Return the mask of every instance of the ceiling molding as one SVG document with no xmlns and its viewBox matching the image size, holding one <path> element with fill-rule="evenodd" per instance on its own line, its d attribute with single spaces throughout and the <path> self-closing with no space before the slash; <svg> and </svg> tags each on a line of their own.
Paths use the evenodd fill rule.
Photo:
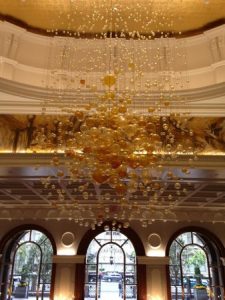
<svg viewBox="0 0 225 300">
<path fill-rule="evenodd" d="M 179 40 L 174 38 L 169 39 L 163 38 L 152 40 L 140 40 L 124 41 L 122 38 L 113 40 L 107 39 L 93 40 L 81 40 L 71 39 L 67 37 L 61 37 L 55 36 L 54 38 L 50 37 L 41 36 L 24 30 L 19 27 L 9 23 L 0 21 L 0 35 L 1 43 L 0 56 L 16 62 L 17 64 L 46 70 L 51 66 L 54 70 L 53 62 L 49 63 L 49 54 L 50 52 L 55 55 L 60 55 L 60 50 L 64 45 L 71 44 L 76 48 L 75 54 L 79 58 L 80 52 L 85 49 L 88 50 L 91 48 L 96 49 L 104 49 L 105 43 L 109 40 L 113 46 L 118 46 L 118 40 L 121 40 L 125 42 L 127 49 L 134 47 L 134 45 L 144 43 L 145 47 L 149 47 L 149 51 L 153 51 L 156 47 L 176 47 L 182 51 L 186 52 L 188 66 L 179 65 L 177 70 L 182 71 L 191 70 L 204 68 L 221 61 L 225 61 L 225 45 L 224 41 L 225 29 L 225 24 L 213 29 L 193 37 L 187 37 Z M 93 55 L 97 55 L 96 54 L 93 50 Z"/>
<path fill-rule="evenodd" d="M 0 153 L 0 164 L 3 168 L 4 166 L 11 167 L 17 167 L 30 166 L 37 167 L 37 165 L 42 166 L 46 166 L 50 167 L 50 164 L 53 154 L 49 153 Z M 188 166 L 199 168 L 197 167 L 211 169 L 209 168 L 225 169 L 225 162 L 224 155 L 219 155 L 208 154 L 210 155 L 204 154 L 206 155 L 199 155 L 198 160 L 190 162 Z M 182 155 L 180 159 L 176 159 L 176 161 L 163 161 L 159 162 L 164 166 L 179 167 L 183 166 L 187 166 L 187 163 L 192 156 Z M 66 161 L 63 152 L 59 157 L 60 161 Z"/>
<path fill-rule="evenodd" d="M 0 107 L 0 114 L 40 114 L 43 112 L 44 100 L 47 114 L 58 114 L 63 112 L 59 109 L 57 109 L 55 102 L 51 104 L 50 100 L 57 100 L 58 90 L 46 89 L 39 87 L 16 82 L 1 78 L 0 81 L 0 96 L 1 100 Z M 185 101 L 179 101 L 179 105 L 176 101 L 171 102 L 171 111 L 175 111 L 179 112 L 186 111 L 190 113 L 190 115 L 197 116 L 225 116 L 225 82 L 210 86 L 182 91 L 178 91 L 174 93 L 179 99 L 185 99 Z M 75 89 L 75 91 L 66 91 L 63 96 L 63 103 L 76 105 L 78 107 L 85 104 L 85 97 L 87 103 L 93 99 L 93 93 L 85 91 L 85 90 L 78 93 Z M 148 107 L 156 101 L 160 94 L 156 92 L 152 92 L 150 95 L 139 93 L 139 95 L 134 98 L 134 104 L 135 110 L 141 113 L 145 113 Z"/>
<path fill-rule="evenodd" d="M 83 76 L 79 69 L 67 70 L 58 70 L 56 61 L 51 61 L 54 57 L 58 57 L 68 43 L 68 38 L 58 37 L 53 38 L 40 36 L 26 31 L 14 25 L 4 22 L 0 22 L 0 38 L 2 42 L 2 46 L 0 50 L 0 74 L 1 80 L 0 84 L 1 96 L 1 104 L 0 108 L 2 113 L 13 112 L 13 107 L 20 113 L 41 113 L 41 104 L 39 100 L 57 99 L 59 92 L 59 86 L 53 82 L 58 80 L 62 85 L 64 79 L 75 79 L 70 89 L 63 92 L 63 99 L 78 105 L 84 102 L 82 99 L 85 95 L 86 100 L 90 101 L 94 94 L 86 87 L 82 88 L 79 95 L 76 91 L 80 90 L 80 82 L 79 77 Z M 186 53 L 187 64 L 185 67 L 181 61 L 174 65 L 174 71 L 167 74 L 172 80 L 178 78 L 180 83 L 175 86 L 177 90 L 181 89 L 180 84 L 183 84 L 182 91 L 175 92 L 173 93 L 184 98 L 184 102 L 193 100 L 191 106 L 187 108 L 183 103 L 179 103 L 178 111 L 187 110 L 193 115 L 203 115 L 207 116 L 211 114 L 217 116 L 224 115 L 225 111 L 224 106 L 224 92 L 223 87 L 225 75 L 225 25 L 224 25 L 194 37 L 186 38 L 181 40 L 171 39 L 158 39 L 151 41 L 126 41 L 126 48 L 133 47 L 133 43 L 148 43 L 150 48 L 153 53 L 157 47 L 170 47 L 174 50 L 177 46 L 182 51 Z M 146 90 L 145 83 L 149 78 L 163 81 L 163 72 L 152 72 L 147 68 L 143 72 L 142 85 L 140 86 L 139 95 L 135 100 L 135 106 L 139 112 L 145 112 L 145 105 L 149 105 L 153 101 L 157 100 L 158 93 L 152 89 Z M 76 50 L 73 54 L 79 59 L 85 51 L 92 49 L 96 56 L 96 62 L 100 53 L 96 54 L 93 49 L 104 49 L 105 45 L 108 41 L 106 40 L 96 40 L 89 43 L 85 40 L 71 40 Z M 95 84 L 99 92 L 103 91 L 103 87 L 100 79 L 105 74 L 105 70 L 99 70 L 88 72 L 88 78 L 90 85 Z M 48 112 L 53 114 L 60 112 L 52 106 L 48 108 Z M 114 47 L 117 47 L 116 41 L 112 41 Z M 21 102 L 21 107 L 18 107 L 18 102 Z M 16 97 L 8 96 L 12 95 Z"/>
</svg>

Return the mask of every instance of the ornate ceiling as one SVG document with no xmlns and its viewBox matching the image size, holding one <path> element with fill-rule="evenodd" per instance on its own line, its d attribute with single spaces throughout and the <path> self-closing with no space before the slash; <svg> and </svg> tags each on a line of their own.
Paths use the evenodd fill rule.
<svg viewBox="0 0 225 300">
<path fill-rule="evenodd" d="M 224 45 L 224 25 L 198 36 L 181 39 L 165 39 L 156 39 L 149 41 L 130 40 L 126 42 L 123 49 L 116 39 L 88 40 L 69 39 L 73 42 L 60 37 L 52 38 L 34 34 L 5 22 L 0 22 L 0 40 L 3 45 L 0 50 L 0 215 L 0 219 L 21 219 L 31 218 L 54 219 L 62 218 L 78 220 L 84 225 L 92 219 L 94 215 L 127 220 L 141 220 L 143 225 L 154 220 L 199 220 L 199 214 L 202 221 L 223 221 L 225 216 L 224 161 L 225 145 L 224 74 L 225 68 Z M 128 78 L 129 73 L 142 76 L 142 81 L 137 77 L 139 92 L 134 98 L 131 108 L 140 113 L 146 112 L 149 104 L 157 106 L 160 115 L 168 111 L 167 102 L 161 107 L 157 105 L 158 91 L 163 85 L 162 73 L 175 85 L 175 92 L 171 93 L 171 112 L 187 112 L 191 135 L 197 144 L 203 145 L 204 151 L 196 162 L 197 156 L 190 157 L 186 155 L 174 161 L 163 159 L 153 172 L 149 189 L 142 190 L 142 183 L 132 195 L 127 191 L 121 198 L 108 183 L 104 181 L 100 189 L 98 184 L 87 184 L 80 179 L 73 182 L 66 171 L 65 159 L 59 153 L 59 163 L 63 162 L 61 171 L 65 172 L 60 181 L 55 166 L 50 164 L 52 156 L 48 152 L 29 149 L 39 125 L 37 114 L 43 109 L 43 99 L 47 99 L 46 111 L 54 114 L 59 113 L 55 109 L 61 91 L 65 92 L 63 105 L 72 103 L 75 108 L 93 100 L 97 89 L 101 94 L 107 84 L 102 83 L 101 78 L 108 69 L 108 61 L 103 61 L 104 54 L 117 62 L 127 62 L 128 71 L 121 72 L 121 79 Z M 68 30 L 85 33 L 102 33 L 110 31 L 128 33 L 142 33 L 154 36 L 154 32 L 188 32 L 202 29 L 225 19 L 224 0 L 173 0 L 169 2 L 162 0 L 114 1 L 102 0 L 86 1 L 41 0 L 37 1 L 25 0 L 0 0 L 0 12 L 2 19 L 33 28 L 51 31 L 65 30 L 66 36 Z M 179 61 L 180 57 L 185 58 L 186 65 Z M 140 44 L 144 54 L 145 60 L 141 57 Z M 130 86 L 133 86 L 133 78 L 129 78 Z M 125 186 L 130 179 L 124 178 Z M 126 61 L 128 56 L 132 56 L 132 60 Z M 121 63 L 121 70 L 127 67 Z M 124 90 L 119 85 L 117 91 Z M 114 50 L 108 55 L 109 48 Z M 152 54 L 145 57 L 145 52 Z M 137 55 L 133 48 L 138 49 Z M 161 173 L 157 176 L 158 168 Z"/>
<path fill-rule="evenodd" d="M 225 18 L 224 0 L 173 0 L 169 1 L 161 0 L 117 0 L 109 1 L 95 0 L 91 1 L 85 0 L 80 1 L 68 0 L 41 0 L 37 1 L 27 0 L 0 0 L 0 13 L 2 17 L 7 16 L 23 22 L 31 27 L 43 29 L 50 29 L 69 30 L 83 32 L 106 32 L 111 30 L 121 32 L 131 32 L 136 31 L 149 34 L 152 31 L 177 31 L 191 31 L 200 29 L 219 20 L 222 22 Z"/>
</svg>

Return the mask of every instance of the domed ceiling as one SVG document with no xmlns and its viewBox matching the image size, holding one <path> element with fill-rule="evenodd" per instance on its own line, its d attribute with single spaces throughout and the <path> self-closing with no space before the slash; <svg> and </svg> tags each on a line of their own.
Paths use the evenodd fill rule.
<svg viewBox="0 0 225 300">
<path fill-rule="evenodd" d="M 96 0 L 92 1 L 84 0 L 80 1 L 68 0 L 41 0 L 37 1 L 29 0 L 0 0 L 0 12 L 2 19 L 18 21 L 29 27 L 34 28 L 53 30 L 65 30 L 78 31 L 84 33 L 95 33 L 111 31 L 124 32 L 130 32 L 137 31 L 144 34 L 148 34 L 152 31 L 186 32 L 199 30 L 215 25 L 219 22 L 221 25 L 225 18 L 225 9 L 224 0 L 173 0 L 169 1 L 161 0 L 139 0 L 135 1 L 125 0 L 114 0 L 110 1 Z"/>
</svg>

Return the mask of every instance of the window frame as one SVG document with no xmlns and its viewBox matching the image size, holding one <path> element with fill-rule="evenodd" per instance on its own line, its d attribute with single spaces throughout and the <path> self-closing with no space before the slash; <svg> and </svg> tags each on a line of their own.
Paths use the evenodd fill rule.
<svg viewBox="0 0 225 300">
<path fill-rule="evenodd" d="M 100 243 L 98 240 L 99 235 L 101 235 L 101 233 L 99 234 L 91 241 L 87 250 L 85 262 L 85 278 L 88 278 L 87 273 L 87 266 L 92 265 L 96 265 L 95 270 L 95 274 L 96 279 L 95 286 L 95 291 L 96 291 L 94 300 L 97 300 L 99 295 L 99 285 L 101 282 L 101 280 L 99 276 L 99 258 L 101 251 L 105 246 L 110 245 L 114 245 L 120 249 L 122 249 L 121 250 L 123 254 L 123 273 L 122 278 L 124 279 L 122 283 L 123 295 L 123 299 L 125 300 L 127 299 L 126 294 L 127 286 L 135 286 L 135 290 L 137 293 L 137 261 L 136 254 L 134 246 L 127 236 L 126 237 L 123 233 L 125 239 L 124 240 L 122 244 L 117 243 L 113 237 L 113 233 L 117 232 L 113 230 L 108 230 L 105 232 L 110 232 L 110 238 L 104 243 Z M 135 260 L 133 264 L 132 264 L 135 268 L 135 279 L 134 283 L 130 284 L 130 283 L 126 281 L 126 266 L 130 264 L 126 263 L 126 261 L 127 256 L 125 250 L 123 247 L 127 244 L 125 243 L 130 242 L 132 246 L 135 253 Z M 98 246 L 99 244 L 99 248 L 96 254 L 96 263 L 90 263 L 92 264 L 87 263 L 88 259 L 88 252 L 90 248 L 93 241 L 97 242 Z M 88 285 L 90 284 L 85 279 L 85 283 L 84 288 Z M 136 298 L 137 300 L 137 296 L 136 294 Z"/>
<path fill-rule="evenodd" d="M 83 256 L 84 258 L 86 257 L 87 250 L 90 243 L 98 234 L 104 232 L 104 227 L 106 226 L 113 227 L 111 222 L 106 222 L 94 230 L 90 229 L 85 233 L 80 242 L 78 247 L 77 254 Z M 84 300 L 84 294 L 85 272 L 85 259 L 76 265 L 75 277 L 74 298 L 77 300 Z M 147 299 L 147 295 L 146 272 L 146 265 L 138 263 L 138 258 L 136 263 L 137 269 L 137 300 L 142 300 Z M 120 232 L 124 234 L 132 243 L 134 247 L 136 253 L 136 257 L 141 256 L 145 256 L 145 249 L 143 245 L 142 241 L 135 231 L 131 228 L 124 228 L 121 226 Z"/>
<path fill-rule="evenodd" d="M 18 241 L 22 239 L 23 235 L 30 231 L 30 236 L 29 240 L 30 240 L 32 231 L 38 231 L 47 237 L 41 243 L 41 244 L 48 239 L 51 244 L 52 248 L 52 253 L 53 257 L 57 253 L 56 249 L 56 245 L 53 236 L 44 228 L 38 225 L 32 224 L 25 224 L 12 229 L 4 235 L 0 243 L 0 252 L 2 255 L 0 262 L 1 275 L 0 280 L 3 283 L 7 281 L 7 284 L 1 285 L 1 299 L 7 299 L 7 289 L 6 285 L 9 286 L 8 282 L 11 278 L 13 275 L 12 267 L 11 271 L 11 275 L 9 275 L 9 269 L 14 261 L 15 257 L 15 253 L 19 245 Z M 56 271 L 56 264 L 51 262 L 52 270 L 51 274 L 50 291 L 49 299 L 54 300 L 54 287 Z"/>
<path fill-rule="evenodd" d="M 216 236 L 210 232 L 202 228 L 194 227 L 188 227 L 180 230 L 174 233 L 170 239 L 166 249 L 166 254 L 169 258 L 170 253 L 170 249 L 174 241 L 175 242 L 180 243 L 176 241 L 179 237 L 179 236 L 185 233 L 191 232 L 191 243 L 186 243 L 179 252 L 179 264 L 176 264 L 180 267 L 180 272 L 182 292 L 182 299 L 184 299 L 183 280 L 183 274 L 181 256 L 183 249 L 189 245 L 196 245 L 200 248 L 206 253 L 207 265 L 210 283 L 210 287 L 218 288 L 218 287 L 222 289 L 222 293 L 224 293 L 224 267 L 222 264 L 220 257 L 224 257 L 225 250 L 222 244 Z M 167 267 L 167 289 L 168 299 L 172 299 L 171 286 L 171 278 L 170 273 L 171 263 Z M 216 276 L 218 281 L 219 281 L 219 285 L 212 286 L 211 278 L 212 274 L 211 267 L 217 270 Z M 202 242 L 203 242 L 204 246 L 194 243 L 193 237 L 195 233 Z M 216 260 L 216 269 L 214 263 Z M 212 297 L 209 299 L 213 299 Z"/>
</svg>

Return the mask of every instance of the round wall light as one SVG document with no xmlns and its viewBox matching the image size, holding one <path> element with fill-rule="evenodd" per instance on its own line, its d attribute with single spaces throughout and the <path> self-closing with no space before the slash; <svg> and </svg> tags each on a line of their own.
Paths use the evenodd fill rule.
<svg viewBox="0 0 225 300">
<path fill-rule="evenodd" d="M 160 247 L 161 243 L 161 239 L 160 235 L 156 233 L 153 233 L 149 235 L 148 240 L 150 247 L 156 249 Z"/>
<path fill-rule="evenodd" d="M 73 233 L 69 232 L 66 232 L 62 235 L 61 240 L 62 244 L 66 247 L 68 247 L 72 246 L 72 245 L 74 242 L 75 238 Z"/>
</svg>

